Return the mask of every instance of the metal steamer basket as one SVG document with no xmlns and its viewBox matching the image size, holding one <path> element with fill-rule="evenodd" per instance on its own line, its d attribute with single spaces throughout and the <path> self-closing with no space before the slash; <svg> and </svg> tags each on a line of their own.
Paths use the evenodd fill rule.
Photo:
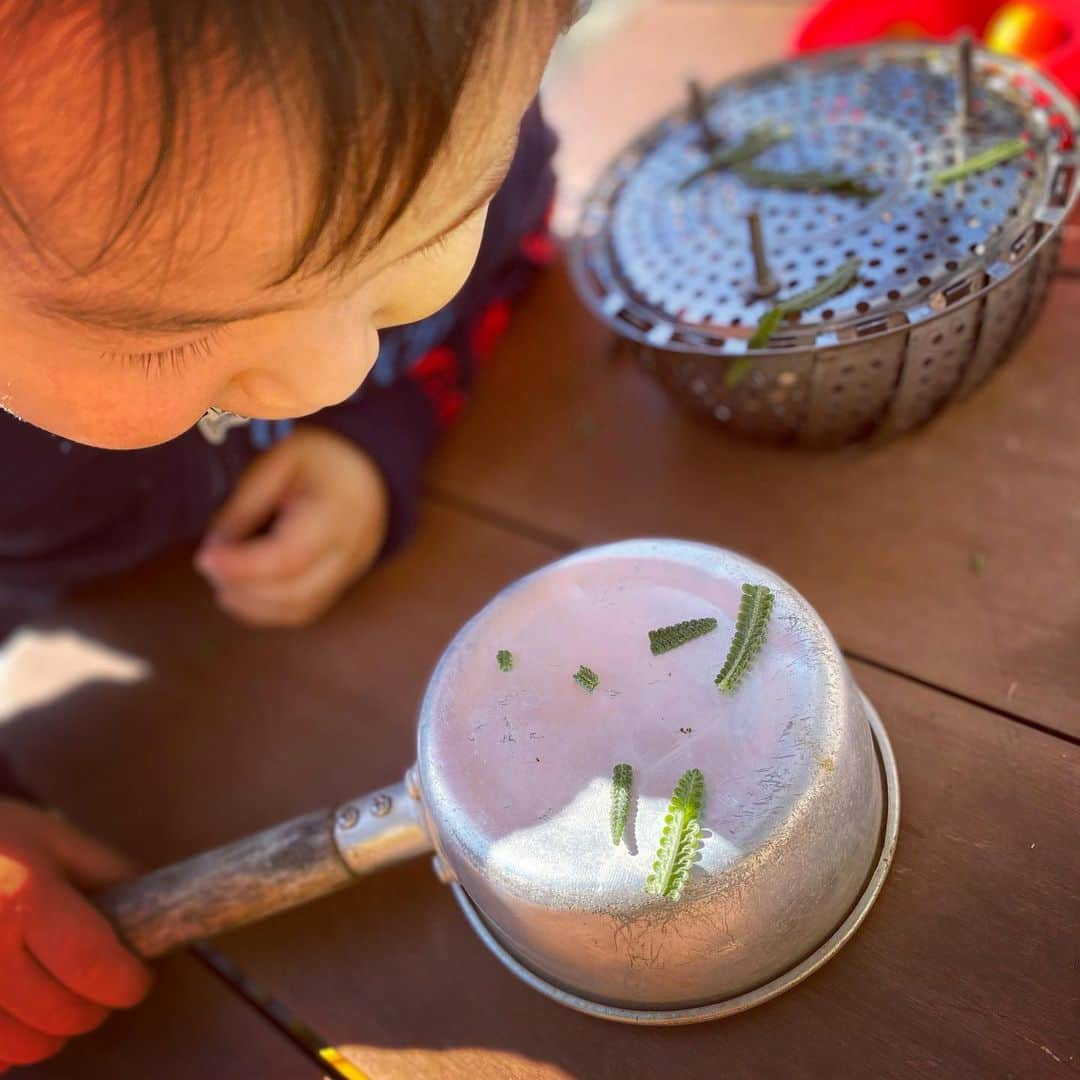
<svg viewBox="0 0 1080 1080">
<path fill-rule="evenodd" d="M 843 50 L 776 64 L 736 78 L 665 116 L 615 158 L 586 200 L 570 258 L 576 285 L 590 309 L 617 332 L 675 395 L 739 433 L 777 441 L 826 446 L 894 435 L 915 427 L 972 390 L 1011 352 L 1041 308 L 1058 257 L 1063 227 L 1078 191 L 1077 110 L 1057 85 L 1017 60 L 973 50 L 969 42 L 956 46 L 903 43 Z M 723 167 L 684 184 L 709 158 L 709 147 L 734 145 L 766 124 L 790 126 L 790 134 L 753 159 L 754 167 L 771 172 L 837 171 L 865 182 L 876 193 L 862 198 L 825 190 L 782 190 Z M 782 322 L 764 349 L 747 348 L 757 322 L 779 300 L 812 287 L 844 263 L 859 258 L 858 280 L 843 293 Z M 958 181 L 938 183 L 936 175 L 1009 138 L 1026 139 L 1027 153 Z M 756 259 L 747 233 L 750 216 L 763 242 Z M 750 360 L 748 375 L 730 386 L 732 366 Z"/>
</svg>

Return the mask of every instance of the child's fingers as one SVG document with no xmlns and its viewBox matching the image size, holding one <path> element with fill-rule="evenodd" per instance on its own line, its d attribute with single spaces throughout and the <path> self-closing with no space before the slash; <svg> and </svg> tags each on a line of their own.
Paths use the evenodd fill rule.
<svg viewBox="0 0 1080 1080">
<path fill-rule="evenodd" d="M 249 582 L 267 582 L 295 577 L 309 570 L 328 545 L 334 522 L 324 513 L 320 513 L 314 500 L 299 496 L 282 511 L 270 532 L 247 541 L 215 545 L 204 549 L 198 556 L 197 565 L 218 587 Z"/>
<path fill-rule="evenodd" d="M 132 877 L 138 872 L 137 867 L 125 857 L 75 827 L 60 817 L 51 814 L 42 818 L 41 841 L 69 879 L 83 891 L 91 892 L 100 890 Z"/>
<path fill-rule="evenodd" d="M 0 1050 L 3 1060 L 11 1065 L 29 1065 L 42 1061 L 58 1052 L 65 1044 L 66 1040 L 40 1032 L 26 1026 L 4 1012 L 0 1012 Z"/>
<path fill-rule="evenodd" d="M 323 612 L 336 597 L 346 577 L 344 558 L 336 552 L 320 560 L 307 571 L 291 579 L 257 584 L 245 584 L 220 590 L 216 597 L 218 603 L 226 611 L 242 621 L 255 625 L 300 626 L 311 621 Z"/>
<path fill-rule="evenodd" d="M 108 1015 L 108 1009 L 77 996 L 58 982 L 23 948 L 18 945 L 0 957 L 0 1009 L 21 1023 L 49 1035 L 67 1037 L 86 1033 L 99 1025 Z"/>
<path fill-rule="evenodd" d="M 68 989 L 89 1001 L 112 1008 L 127 1008 L 139 1002 L 149 990 L 151 979 L 150 971 L 123 946 L 105 918 L 73 889 L 58 881 L 55 886 L 45 889 L 24 917 L 24 941 L 36 960 Z"/>
<path fill-rule="evenodd" d="M 213 538 L 206 550 L 211 550 L 217 541 L 235 541 L 250 535 L 266 524 L 279 505 L 295 474 L 301 459 L 295 451 L 291 440 L 285 440 L 255 459 L 242 474 L 234 490 L 212 520 L 207 532 L 208 538 Z"/>
</svg>

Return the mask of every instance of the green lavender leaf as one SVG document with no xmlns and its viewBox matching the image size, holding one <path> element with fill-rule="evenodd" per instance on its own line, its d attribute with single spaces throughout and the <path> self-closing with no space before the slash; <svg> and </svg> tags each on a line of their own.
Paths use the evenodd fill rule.
<svg viewBox="0 0 1080 1080">
<path fill-rule="evenodd" d="M 581 665 L 573 677 L 577 683 L 590 693 L 596 689 L 599 683 L 598 675 L 589 667 Z"/>
<path fill-rule="evenodd" d="M 1014 138 L 994 145 L 959 164 L 936 173 L 932 182 L 938 187 L 989 169 L 1010 160 L 1028 149 L 1028 144 L 1023 138 Z"/>
<path fill-rule="evenodd" d="M 765 347 L 778 328 L 786 313 L 783 307 L 778 305 L 766 312 L 759 321 L 754 333 L 748 341 L 748 348 L 752 350 Z M 727 373 L 725 381 L 729 387 L 737 385 L 753 367 L 755 363 L 753 358 L 743 357 L 731 365 Z"/>
<path fill-rule="evenodd" d="M 779 304 L 766 312 L 759 321 L 755 332 L 748 342 L 748 348 L 755 349 L 763 347 L 775 332 L 786 313 L 783 305 Z M 726 380 L 728 386 L 736 385 L 747 372 L 743 371 L 734 377 L 732 369 L 740 367 L 739 360 L 729 368 Z M 741 365 L 745 365 L 748 371 L 754 360 L 745 357 L 741 359 Z"/>
<path fill-rule="evenodd" d="M 740 143 L 714 150 L 710 155 L 706 164 L 686 177 L 679 183 L 678 188 L 683 190 L 705 175 L 751 160 L 773 146 L 791 137 L 793 129 L 787 125 L 776 129 L 771 125 L 764 125 L 748 132 Z"/>
<path fill-rule="evenodd" d="M 881 193 L 879 189 L 872 188 L 858 178 L 841 173 L 810 170 L 793 172 L 765 169 L 746 163 L 735 166 L 736 173 L 751 186 L 773 188 L 792 191 L 825 191 L 838 195 L 848 195 L 864 199 L 874 198 Z"/>
<path fill-rule="evenodd" d="M 628 821 L 631 803 L 632 775 L 631 764 L 615 764 L 613 770 L 610 821 L 611 837 L 614 845 L 618 846 L 622 840 Z"/>
<path fill-rule="evenodd" d="M 835 272 L 808 289 L 780 301 L 760 319 L 756 331 L 747 344 L 750 349 L 758 349 L 766 345 L 784 317 L 811 309 L 846 291 L 856 283 L 861 265 L 860 258 L 853 258 L 844 262 Z"/>
<path fill-rule="evenodd" d="M 716 618 L 699 618 L 648 631 L 652 655 L 659 655 L 700 637 L 716 629 L 718 624 Z"/>
<path fill-rule="evenodd" d="M 513 654 L 508 650 L 503 649 L 498 651 L 496 658 L 500 671 L 505 672 L 509 672 L 513 670 L 514 662 Z"/>
<path fill-rule="evenodd" d="M 645 892 L 673 900 L 679 899 L 689 877 L 700 842 L 701 830 L 699 821 L 704 800 L 704 779 L 701 770 L 691 769 L 685 772 L 678 782 L 668 805 L 661 837 L 651 871 L 646 880 Z"/>
<path fill-rule="evenodd" d="M 726 693 L 734 691 L 765 643 L 768 625 L 773 605 L 773 594 L 767 586 L 743 584 L 739 610 L 733 639 L 723 667 L 715 681 L 720 690 Z"/>
<path fill-rule="evenodd" d="M 727 388 L 735 388 L 752 371 L 756 363 L 755 358 L 739 357 L 730 364 L 725 373 L 724 381 Z M 780 319 L 780 314 L 778 313 L 774 323 L 769 330 L 769 336 L 773 332 Z"/>
</svg>

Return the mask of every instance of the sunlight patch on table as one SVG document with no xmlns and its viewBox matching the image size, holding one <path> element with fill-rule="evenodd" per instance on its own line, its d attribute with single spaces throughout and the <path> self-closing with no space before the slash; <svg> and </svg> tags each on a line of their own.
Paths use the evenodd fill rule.
<svg viewBox="0 0 1080 1080">
<path fill-rule="evenodd" d="M 479 1077 L 498 1077 L 502 1080 L 574 1080 L 571 1074 L 552 1064 L 537 1061 L 516 1053 L 482 1047 L 463 1047 L 446 1050 L 409 1048 L 402 1049 L 343 1044 L 336 1049 L 340 1059 L 360 1068 L 369 1080 L 475 1080 Z"/>
<path fill-rule="evenodd" d="M 0 652 L 0 726 L 27 710 L 44 706 L 69 694 L 88 683 L 132 684 L 145 680 L 151 673 L 151 666 L 144 660 L 112 649 L 67 630 L 45 632 L 33 629 L 23 629 L 13 634 Z"/>
</svg>

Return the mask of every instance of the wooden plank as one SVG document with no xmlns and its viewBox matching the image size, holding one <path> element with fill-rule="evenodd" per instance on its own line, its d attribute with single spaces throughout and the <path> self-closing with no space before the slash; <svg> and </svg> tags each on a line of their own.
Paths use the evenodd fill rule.
<svg viewBox="0 0 1080 1080">
<path fill-rule="evenodd" d="M 156 966 L 157 984 L 147 1001 L 132 1011 L 116 1014 L 96 1032 L 72 1041 L 57 1057 L 26 1072 L 36 1080 L 142 1080 L 151 1076 L 158 1080 L 189 1080 L 193 1078 L 258 1077 L 262 1080 L 318 1080 L 320 1069 L 230 990 L 188 956 L 180 954 Z"/>
<path fill-rule="evenodd" d="M 631 535 L 671 534 L 703 539 L 743 551 L 783 574 L 819 609 L 845 649 L 1046 726 L 1080 735 L 1080 664 L 1076 663 L 1080 620 L 1080 476 L 1080 367 L 1071 360 L 1072 343 L 1080 338 L 1080 282 L 1059 277 L 1041 319 L 1015 358 L 980 390 L 925 429 L 882 447 L 818 454 L 759 445 L 727 436 L 716 423 L 691 419 L 634 361 L 612 358 L 612 336 L 582 309 L 562 271 L 553 271 L 523 307 L 479 389 L 473 409 L 450 439 L 433 472 L 432 489 L 445 496 L 560 536 L 569 546 Z M 979 574 L 971 568 L 975 554 L 986 560 Z"/>
<path fill-rule="evenodd" d="M 501 531 L 434 506 L 409 550 L 351 592 L 325 619 L 302 632 L 244 629 L 215 611 L 205 584 L 190 571 L 186 557 L 155 565 L 132 577 L 88 591 L 34 625 L 35 634 L 8 663 L 0 692 L 34 704 L 0 725 L 0 753 L 9 753 L 30 785 L 84 826 L 150 867 L 172 862 L 322 806 L 328 806 L 401 778 L 415 759 L 415 712 L 431 669 L 456 630 L 505 584 L 555 556 L 548 547 L 508 537 Z M 70 631 L 93 643 L 99 669 L 117 671 L 123 657 L 136 658 L 147 675 L 137 683 L 95 676 L 94 660 L 85 660 L 83 680 L 74 686 L 64 668 L 74 665 Z M 60 698 L 49 694 L 53 685 L 64 688 Z"/>
<path fill-rule="evenodd" d="M 1066 227 L 1065 236 L 1061 257 L 1061 268 L 1063 272 L 1080 277 L 1080 209 L 1073 216 L 1072 220 L 1077 222 Z"/>
</svg>

